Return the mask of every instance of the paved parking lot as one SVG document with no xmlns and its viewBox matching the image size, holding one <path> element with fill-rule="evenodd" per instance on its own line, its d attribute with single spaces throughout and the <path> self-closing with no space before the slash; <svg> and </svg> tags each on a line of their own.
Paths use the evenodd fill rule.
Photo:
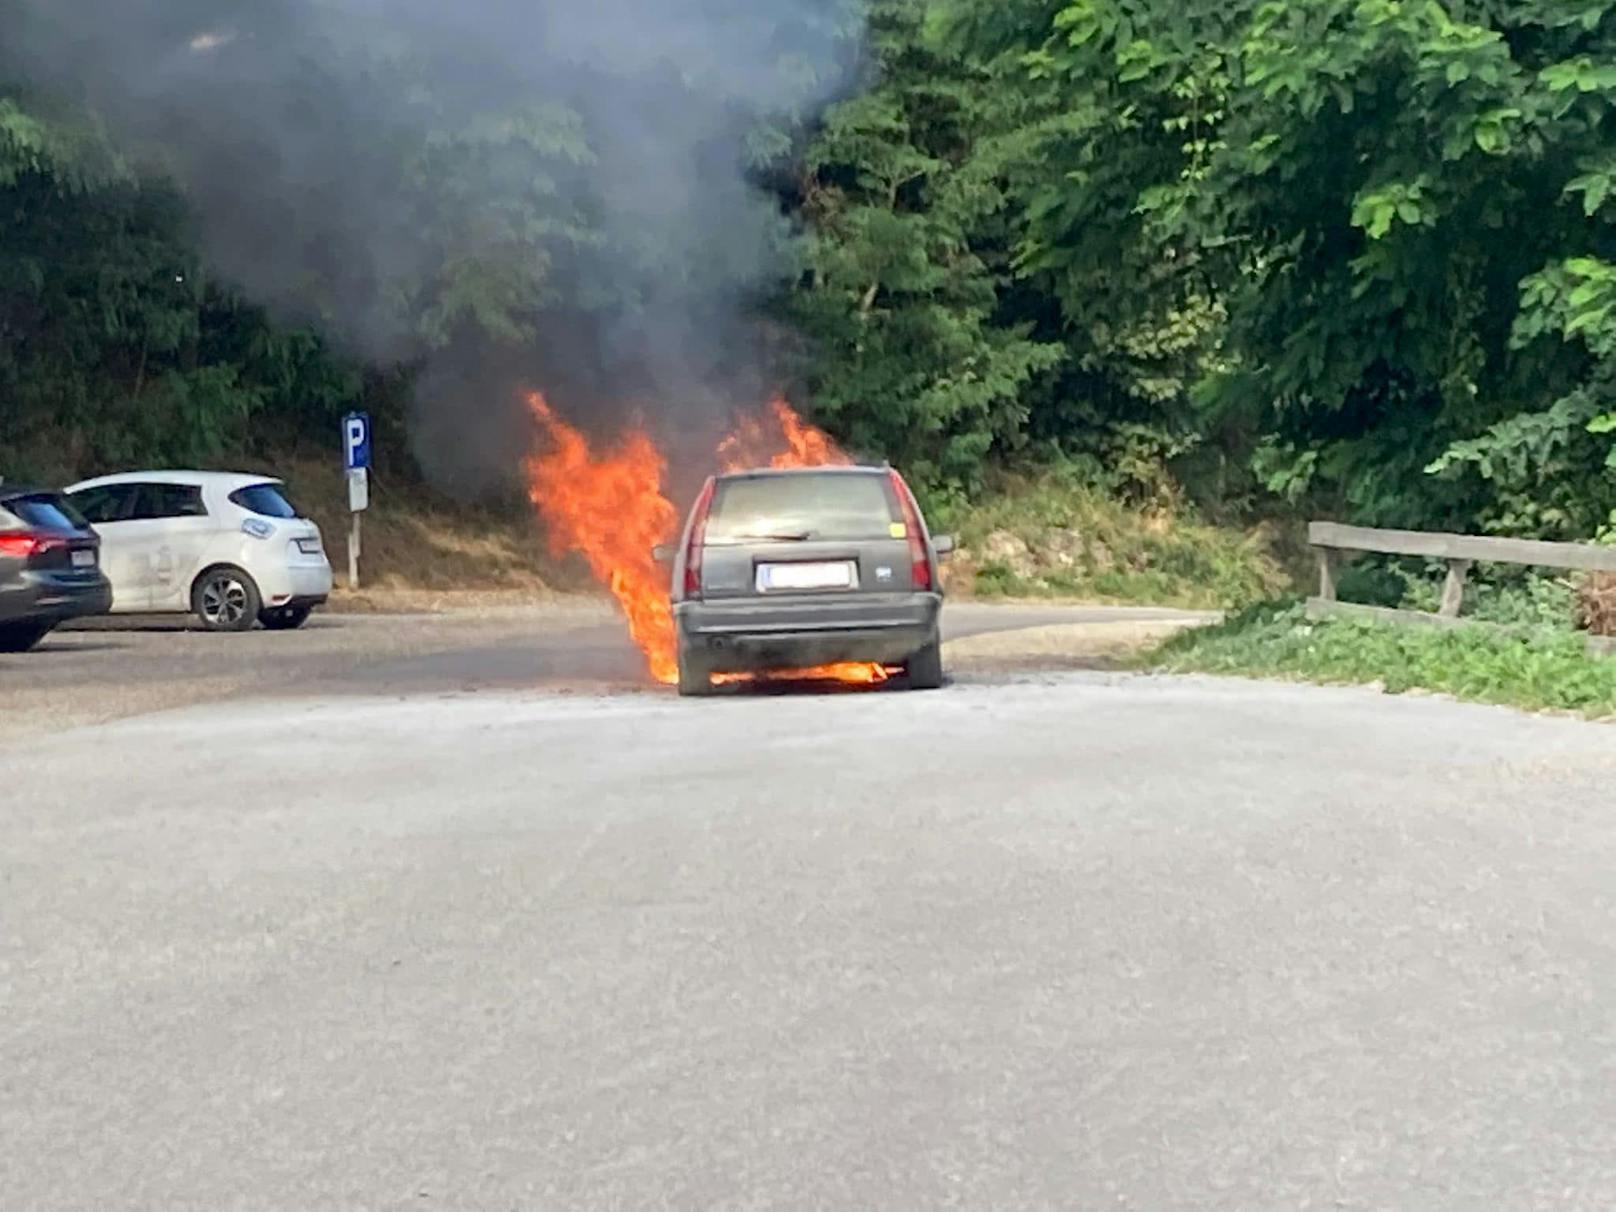
<svg viewBox="0 0 1616 1212">
<path fill-rule="evenodd" d="M 436 614 L 317 614 L 302 631 L 222 634 L 201 631 L 181 617 L 94 620 L 56 633 L 33 653 L 0 656 L 0 739 L 206 702 L 303 693 L 413 694 L 483 689 L 568 688 L 590 691 L 644 689 L 643 666 L 608 604 L 589 598 L 561 598 L 522 606 L 472 607 Z M 1122 630 L 1176 625 L 1196 616 L 1165 610 L 1097 607 L 961 605 L 949 606 L 945 625 L 950 638 L 1042 631 L 1024 653 L 981 641 L 961 652 L 961 663 L 977 669 L 1024 663 L 1062 665 L 1047 628 L 1097 627 Z"/>
<path fill-rule="evenodd" d="M 116 696 L 110 669 L 164 669 L 186 695 L 262 678 L 220 701 L 0 745 L 0 1207 L 31 1212 L 354 1212 L 375 1209 L 1130 1209 L 1144 1212 L 1606 1210 L 1616 1206 L 1615 735 L 1609 727 L 1370 692 L 1107 674 L 970 675 L 940 694 L 845 693 L 692 701 L 530 677 L 634 667 L 608 626 L 543 631 L 534 621 L 333 620 L 302 637 L 70 636 L 38 666 Z"/>
</svg>

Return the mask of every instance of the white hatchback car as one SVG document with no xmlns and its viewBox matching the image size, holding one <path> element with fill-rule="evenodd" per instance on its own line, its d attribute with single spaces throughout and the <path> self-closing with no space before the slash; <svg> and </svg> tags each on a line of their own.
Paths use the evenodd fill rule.
<svg viewBox="0 0 1616 1212">
<path fill-rule="evenodd" d="M 68 487 L 66 495 L 100 535 L 102 568 L 112 585 L 112 613 L 194 613 L 209 630 L 246 631 L 257 622 L 281 631 L 301 627 L 314 607 L 325 603 L 333 587 L 333 576 L 316 523 L 301 517 L 285 496 L 281 480 L 257 475 L 181 471 L 126 473 L 92 479 Z"/>
</svg>

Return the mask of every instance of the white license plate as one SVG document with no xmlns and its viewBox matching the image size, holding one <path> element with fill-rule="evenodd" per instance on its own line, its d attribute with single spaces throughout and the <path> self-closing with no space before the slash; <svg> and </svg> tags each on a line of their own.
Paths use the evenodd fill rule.
<svg viewBox="0 0 1616 1212">
<path fill-rule="evenodd" d="M 854 589 L 857 583 L 855 568 L 851 561 L 773 564 L 761 564 L 758 569 L 757 580 L 759 592 L 771 592 L 810 590 Z"/>
<path fill-rule="evenodd" d="M 77 549 L 71 552 L 71 565 L 76 568 L 89 568 L 96 566 L 96 553 L 92 550 Z"/>
</svg>

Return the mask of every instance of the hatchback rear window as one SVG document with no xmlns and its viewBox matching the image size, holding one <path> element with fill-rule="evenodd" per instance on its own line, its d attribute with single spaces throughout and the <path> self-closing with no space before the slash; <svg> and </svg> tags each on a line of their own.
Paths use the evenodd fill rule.
<svg viewBox="0 0 1616 1212">
<path fill-rule="evenodd" d="M 33 494 L 9 498 L 4 501 L 5 510 L 30 528 L 48 531 L 73 531 L 86 529 L 88 524 L 81 514 L 64 498 L 56 494 Z"/>
<path fill-rule="evenodd" d="M 229 495 L 229 501 L 260 516 L 282 519 L 294 519 L 300 516 L 299 512 L 286 496 L 281 486 L 265 483 L 239 489 Z"/>
<path fill-rule="evenodd" d="M 886 475 L 834 472 L 743 477 L 719 481 L 705 532 L 707 544 L 730 544 L 773 540 L 856 540 L 893 537 L 893 528 L 902 518 Z"/>
</svg>

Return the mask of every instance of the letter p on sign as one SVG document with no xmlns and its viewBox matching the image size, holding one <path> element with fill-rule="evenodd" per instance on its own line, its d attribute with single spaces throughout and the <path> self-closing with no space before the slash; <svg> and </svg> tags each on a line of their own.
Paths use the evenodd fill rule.
<svg viewBox="0 0 1616 1212">
<path fill-rule="evenodd" d="M 346 416 L 343 421 L 345 469 L 351 471 L 369 468 L 371 463 L 371 432 L 368 414 L 354 413 Z"/>
</svg>

